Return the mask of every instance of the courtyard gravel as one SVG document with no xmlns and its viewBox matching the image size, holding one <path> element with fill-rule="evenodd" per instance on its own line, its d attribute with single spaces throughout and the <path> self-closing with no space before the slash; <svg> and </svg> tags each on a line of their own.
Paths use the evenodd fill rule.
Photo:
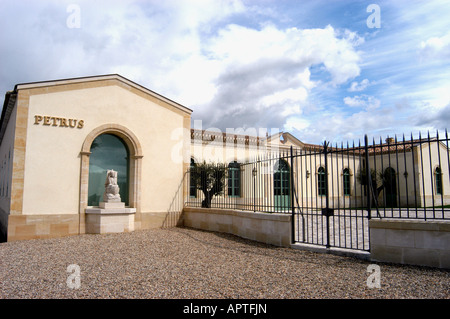
<svg viewBox="0 0 450 319">
<path fill-rule="evenodd" d="M 0 243 L 0 299 L 31 299 L 95 299 L 99 298 L 154 299 L 203 299 L 214 298 L 271 299 L 378 298 L 383 299 L 396 298 L 450 299 L 450 270 L 382 263 L 376 263 L 380 268 L 380 288 L 369 288 L 366 281 L 370 275 L 367 269 L 372 262 L 350 257 L 345 257 L 266 245 L 226 234 L 183 228 L 171 228 L 140 231 L 129 233 L 94 235 L 84 235 L 59 238 Z M 76 273 L 66 270 L 72 264 L 79 266 L 79 286 L 74 286 Z"/>
</svg>

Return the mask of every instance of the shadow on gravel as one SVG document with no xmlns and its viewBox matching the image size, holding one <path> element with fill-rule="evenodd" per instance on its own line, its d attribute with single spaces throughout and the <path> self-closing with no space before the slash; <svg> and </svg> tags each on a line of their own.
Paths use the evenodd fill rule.
<svg viewBox="0 0 450 319">
<path fill-rule="evenodd" d="M 327 254 L 309 251 L 276 246 L 274 245 L 262 243 L 230 234 L 212 231 L 203 230 L 187 227 L 178 227 L 167 229 L 167 230 L 179 233 L 205 245 L 223 249 L 235 251 L 240 253 L 263 256 L 270 256 L 274 258 L 313 264 L 322 265 L 349 267 L 349 266 L 357 264 L 361 265 L 370 264 L 370 262 L 354 257 L 337 256 L 332 254 Z M 237 246 L 206 241 L 199 238 L 203 236 L 196 237 L 195 232 L 212 234 L 218 238 L 233 242 Z"/>
<path fill-rule="evenodd" d="M 362 258 L 347 256 L 341 256 L 330 253 L 323 253 L 304 250 L 300 250 L 267 244 L 240 237 L 232 234 L 203 230 L 181 226 L 171 228 L 167 228 L 167 230 L 179 233 L 205 245 L 218 248 L 235 251 L 240 253 L 263 256 L 270 256 L 274 258 L 290 261 L 299 262 L 324 266 L 324 265 L 343 268 L 352 267 L 359 265 L 369 265 L 374 263 L 373 261 L 360 259 Z M 450 269 L 445 269 L 423 266 L 407 265 L 384 262 L 376 262 L 377 265 L 388 267 L 393 270 L 397 269 L 400 270 L 421 271 L 445 273 L 450 273 Z M 237 244 L 236 246 L 207 241 L 201 239 L 195 236 L 195 232 L 202 233 L 206 233 L 211 234 L 218 238 Z"/>
</svg>

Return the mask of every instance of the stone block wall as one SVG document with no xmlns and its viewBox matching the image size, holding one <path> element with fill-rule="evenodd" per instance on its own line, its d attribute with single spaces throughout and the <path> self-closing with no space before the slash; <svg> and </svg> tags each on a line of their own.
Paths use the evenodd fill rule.
<svg viewBox="0 0 450 319">
<path fill-rule="evenodd" d="M 383 220 L 373 219 L 369 221 L 370 233 L 371 259 L 375 261 L 388 262 L 444 268 L 450 269 L 450 221 L 394 220 Z"/>
<path fill-rule="evenodd" d="M 61 237 L 79 234 L 79 214 L 59 214 L 57 215 L 53 214 L 51 215 L 9 215 L 8 226 L 8 241 L 36 239 L 46 238 Z"/>
<path fill-rule="evenodd" d="M 291 216 L 288 214 L 271 213 L 273 214 L 242 211 L 228 210 L 222 209 L 190 208 L 186 207 L 183 211 L 184 217 L 184 226 L 198 229 L 228 233 L 244 238 L 264 243 L 285 247 L 290 247 L 291 243 Z"/>
</svg>

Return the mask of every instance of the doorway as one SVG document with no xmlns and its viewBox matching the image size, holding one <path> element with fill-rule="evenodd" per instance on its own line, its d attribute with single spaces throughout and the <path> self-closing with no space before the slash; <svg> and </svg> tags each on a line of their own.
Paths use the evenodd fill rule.
<svg viewBox="0 0 450 319">
<path fill-rule="evenodd" d="M 384 172 L 385 194 L 385 201 L 386 207 L 393 208 L 393 207 L 397 207 L 397 194 L 396 177 L 396 173 L 394 169 L 390 167 L 387 167 Z"/>
</svg>

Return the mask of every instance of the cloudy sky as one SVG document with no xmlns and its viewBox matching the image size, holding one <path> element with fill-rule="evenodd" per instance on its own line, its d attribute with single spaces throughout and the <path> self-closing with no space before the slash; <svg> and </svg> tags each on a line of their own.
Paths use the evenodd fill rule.
<svg viewBox="0 0 450 319">
<path fill-rule="evenodd" d="M 365 134 L 379 138 L 389 135 L 450 128 L 450 0 L 401 1 L 299 0 L 205 0 L 99 1 L 1 0 L 0 19 L 0 89 L 3 94 L 18 83 L 117 73 L 192 109 L 193 126 L 209 129 L 214 128 L 224 131 L 265 132 L 288 131 L 304 142 L 319 143 L 325 139 L 337 142 L 362 138 Z"/>
</svg>

